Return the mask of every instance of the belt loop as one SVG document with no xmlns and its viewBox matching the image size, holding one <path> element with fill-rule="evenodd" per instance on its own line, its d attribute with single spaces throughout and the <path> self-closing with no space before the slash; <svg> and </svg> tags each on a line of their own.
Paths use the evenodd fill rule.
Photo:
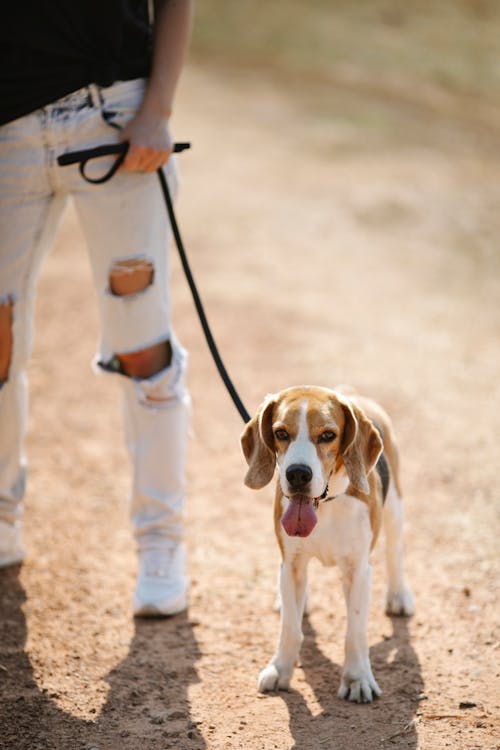
<svg viewBox="0 0 500 750">
<path fill-rule="evenodd" d="M 97 109 L 101 109 L 103 101 L 99 85 L 92 83 L 88 85 L 88 89 L 89 97 L 91 101 L 93 106 Z"/>
</svg>

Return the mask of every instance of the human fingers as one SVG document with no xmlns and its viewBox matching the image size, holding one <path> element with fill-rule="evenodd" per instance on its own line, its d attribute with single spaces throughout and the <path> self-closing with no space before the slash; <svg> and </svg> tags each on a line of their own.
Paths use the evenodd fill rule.
<svg viewBox="0 0 500 750">
<path fill-rule="evenodd" d="M 150 172 L 154 172 L 165 164 L 168 160 L 172 152 L 172 148 L 166 149 L 160 149 L 143 146 L 139 146 L 131 144 L 126 157 L 121 168 L 128 171 Z"/>
</svg>

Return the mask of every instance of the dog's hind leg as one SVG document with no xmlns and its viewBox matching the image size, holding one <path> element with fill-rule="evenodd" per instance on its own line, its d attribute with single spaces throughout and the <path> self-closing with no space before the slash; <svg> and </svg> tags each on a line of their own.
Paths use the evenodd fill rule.
<svg viewBox="0 0 500 750">
<path fill-rule="evenodd" d="M 307 560 L 297 557 L 292 560 L 284 560 L 280 573 L 281 627 L 277 650 L 270 663 L 259 675 L 258 688 L 260 692 L 265 692 L 279 689 L 288 690 L 303 638 L 302 629 L 302 623 L 306 594 L 307 568 Z"/>
<path fill-rule="evenodd" d="M 402 502 L 392 481 L 391 481 L 385 503 L 383 512 L 386 541 L 386 556 L 388 580 L 388 586 L 386 602 L 386 614 L 411 616 L 414 611 L 414 605 L 413 596 L 406 582 L 404 573 L 402 532 L 403 526 L 403 509 Z"/>
</svg>

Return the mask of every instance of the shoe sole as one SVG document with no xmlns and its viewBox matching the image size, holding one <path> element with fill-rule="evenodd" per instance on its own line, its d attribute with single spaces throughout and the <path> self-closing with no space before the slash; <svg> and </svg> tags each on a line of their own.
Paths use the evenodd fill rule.
<svg viewBox="0 0 500 750">
<path fill-rule="evenodd" d="M 25 556 L 24 552 L 19 554 L 8 557 L 0 558 L 0 569 L 11 567 L 17 565 L 19 565 L 24 562 Z"/>
<path fill-rule="evenodd" d="M 188 607 L 188 602 L 184 596 L 166 607 L 152 603 L 134 604 L 134 617 L 154 618 L 170 617 L 185 611 Z"/>
</svg>

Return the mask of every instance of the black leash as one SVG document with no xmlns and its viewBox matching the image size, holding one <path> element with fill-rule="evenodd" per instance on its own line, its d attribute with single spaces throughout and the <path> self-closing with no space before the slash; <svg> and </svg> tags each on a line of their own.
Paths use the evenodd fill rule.
<svg viewBox="0 0 500 750">
<path fill-rule="evenodd" d="M 250 422 L 250 416 L 242 402 L 228 374 L 220 355 L 210 328 L 190 267 L 176 218 L 166 178 L 161 167 L 157 172 L 166 206 L 172 230 L 182 265 L 208 346 L 219 373 L 240 415 L 245 423 Z M 127 142 L 105 145 L 90 149 L 66 153 L 58 157 L 57 161 L 60 166 L 66 166 L 78 163 L 80 173 L 85 180 L 94 184 L 103 184 L 112 178 L 125 159 L 129 146 Z M 110 169 L 102 176 L 98 178 L 92 178 L 87 175 L 85 170 L 88 162 L 95 158 L 117 154 L 117 158 Z M 178 153 L 190 148 L 191 143 L 175 143 L 174 152 Z"/>
</svg>

